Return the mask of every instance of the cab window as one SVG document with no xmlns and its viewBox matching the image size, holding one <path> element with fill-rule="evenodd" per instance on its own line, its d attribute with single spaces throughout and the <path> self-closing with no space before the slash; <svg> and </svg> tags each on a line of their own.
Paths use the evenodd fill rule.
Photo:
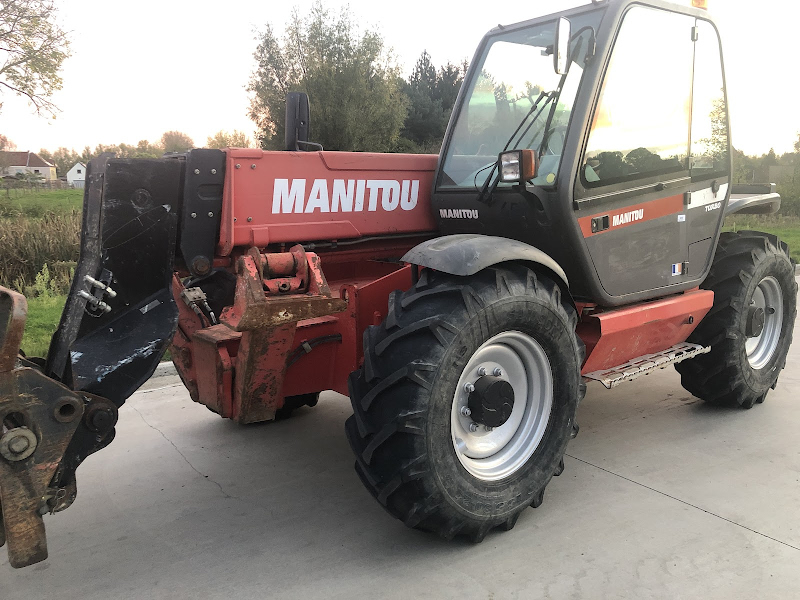
<svg viewBox="0 0 800 600">
<path fill-rule="evenodd" d="M 693 46 L 691 33 L 695 20 L 691 17 L 644 7 L 633 7 L 625 15 L 615 43 L 588 139 L 583 168 L 584 184 L 589 187 L 645 178 L 657 175 L 687 171 L 692 103 Z"/>
</svg>

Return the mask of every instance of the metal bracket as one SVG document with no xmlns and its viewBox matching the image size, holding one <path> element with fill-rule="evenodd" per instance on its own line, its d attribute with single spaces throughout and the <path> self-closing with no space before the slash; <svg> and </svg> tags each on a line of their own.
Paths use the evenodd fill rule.
<svg viewBox="0 0 800 600">
<path fill-rule="evenodd" d="M 181 254 L 188 269 L 194 276 L 206 276 L 212 271 L 215 247 L 217 242 L 221 215 L 223 190 L 225 175 L 225 152 L 214 149 L 194 149 L 189 152 L 186 158 L 182 213 L 181 217 L 179 239 Z"/>
</svg>

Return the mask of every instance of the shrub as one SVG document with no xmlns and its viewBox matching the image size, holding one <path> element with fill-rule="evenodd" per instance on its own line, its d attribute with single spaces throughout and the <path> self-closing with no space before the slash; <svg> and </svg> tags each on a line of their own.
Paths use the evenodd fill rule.
<svg viewBox="0 0 800 600">
<path fill-rule="evenodd" d="M 33 219 L 21 217 L 14 219 L 0 219 L 0 284 L 24 292 L 31 286 L 36 294 L 37 275 L 41 277 L 43 270 L 47 264 L 46 282 L 52 292 L 61 291 L 67 288 L 79 255 L 81 218 L 80 212 L 73 211 L 64 215 L 46 214 L 40 219 Z"/>
</svg>

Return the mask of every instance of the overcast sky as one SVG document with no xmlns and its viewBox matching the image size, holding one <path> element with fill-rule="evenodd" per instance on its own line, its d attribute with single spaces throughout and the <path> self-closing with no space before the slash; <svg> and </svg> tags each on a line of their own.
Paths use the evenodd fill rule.
<svg viewBox="0 0 800 600">
<path fill-rule="evenodd" d="M 254 30 L 269 22 L 279 31 L 289 17 L 293 5 L 306 11 L 313 1 L 238 0 L 234 2 L 198 0 L 57 0 L 63 26 L 71 32 L 72 56 L 63 67 L 64 88 L 53 99 L 62 111 L 55 120 L 35 116 L 25 102 L 5 93 L 0 118 L 0 133 L 6 134 L 23 151 L 64 146 L 80 150 L 85 146 L 158 140 L 165 130 L 178 130 L 188 133 L 199 147 L 204 145 L 208 136 L 221 129 L 240 129 L 252 135 L 255 125 L 246 117 L 248 98 L 244 88 L 253 68 Z M 797 75 L 799 3 L 795 0 L 708 0 L 723 35 L 734 145 L 748 153 L 765 153 L 772 147 L 779 153 L 790 151 L 800 129 L 800 79 Z M 470 59 L 483 33 L 500 22 L 505 24 L 584 4 L 589 0 L 557 0 L 501 3 L 462 1 L 405 0 L 401 2 L 377 2 L 373 0 L 325 0 L 325 4 L 335 11 L 347 3 L 358 21 L 380 31 L 407 74 L 422 51 L 427 49 L 436 65 Z"/>
</svg>

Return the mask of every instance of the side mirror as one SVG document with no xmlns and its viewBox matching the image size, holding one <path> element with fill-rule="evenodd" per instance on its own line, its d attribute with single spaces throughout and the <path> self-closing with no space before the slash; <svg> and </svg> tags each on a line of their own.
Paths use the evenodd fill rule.
<svg viewBox="0 0 800 600">
<path fill-rule="evenodd" d="M 285 139 L 285 150 L 290 151 L 296 151 L 300 149 L 300 144 L 307 143 L 309 139 L 310 121 L 310 111 L 308 95 L 301 92 L 288 92 L 286 100 Z"/>
<path fill-rule="evenodd" d="M 557 23 L 553 54 L 554 60 L 554 67 L 556 74 L 561 75 L 567 72 L 569 64 L 569 48 L 571 37 L 571 22 L 562 16 Z"/>
<path fill-rule="evenodd" d="M 537 176 L 539 163 L 535 151 L 528 149 L 508 151 L 499 154 L 498 163 L 501 182 L 510 183 L 521 183 L 533 179 Z"/>
</svg>

